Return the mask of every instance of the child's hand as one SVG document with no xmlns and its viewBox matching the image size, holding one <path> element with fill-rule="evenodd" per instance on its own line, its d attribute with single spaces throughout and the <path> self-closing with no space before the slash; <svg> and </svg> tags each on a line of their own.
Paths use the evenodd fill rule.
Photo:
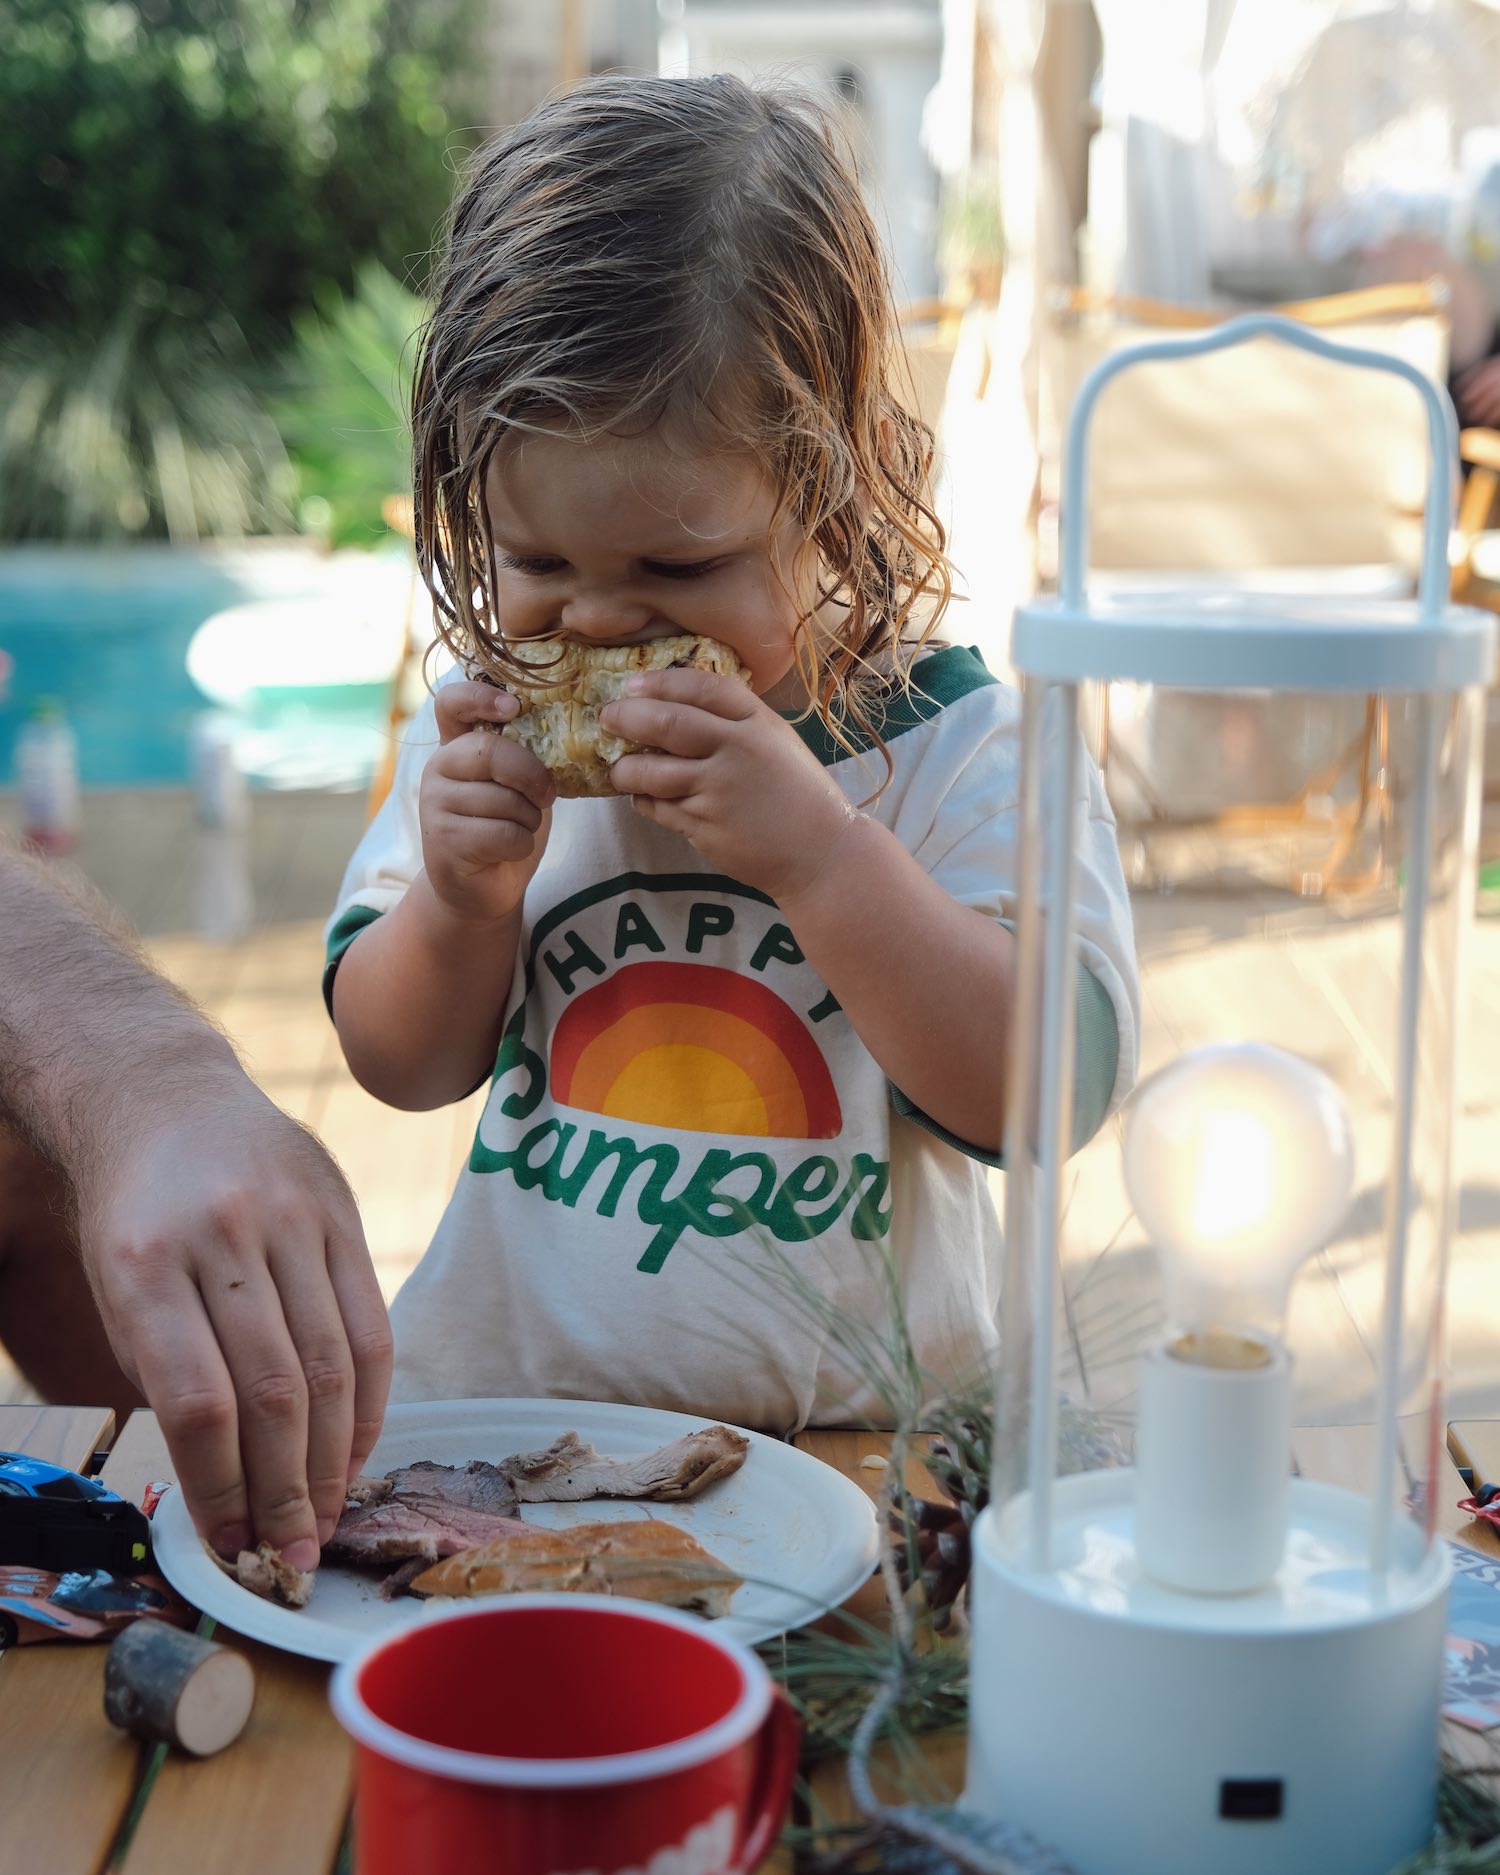
<svg viewBox="0 0 1500 1875">
<path fill-rule="evenodd" d="M 425 871 L 436 895 L 448 910 L 466 922 L 500 922 L 516 911 L 545 851 L 555 787 L 544 766 L 521 745 L 477 725 L 509 722 L 520 710 L 516 696 L 479 682 L 459 682 L 439 688 L 434 701 L 442 746 L 425 767 L 420 790 L 420 823 Z"/>
<path fill-rule="evenodd" d="M 633 796 L 637 811 L 689 839 L 701 855 L 730 876 L 785 903 L 816 879 L 833 845 L 857 816 L 849 801 L 791 727 L 742 684 L 708 672 L 667 668 L 631 678 L 624 697 L 600 710 L 600 723 L 611 732 L 646 745 L 646 752 L 622 756 L 610 770 L 616 789 Z"/>
</svg>

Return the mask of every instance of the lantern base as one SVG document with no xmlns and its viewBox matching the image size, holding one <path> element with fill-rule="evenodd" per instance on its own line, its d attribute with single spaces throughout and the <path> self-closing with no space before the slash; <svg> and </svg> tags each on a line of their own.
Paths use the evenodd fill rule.
<svg viewBox="0 0 1500 1875">
<path fill-rule="evenodd" d="M 1087 1875 L 1386 1875 L 1433 1837 L 1449 1564 L 1440 1543 L 1425 1549 L 1419 1531 L 1404 1522 L 1396 1533 L 1393 1570 L 1383 1582 L 1366 1567 L 1370 1506 L 1360 1495 L 1294 1478 L 1286 1558 L 1272 1583 L 1250 1594 L 1212 1596 L 1174 1591 L 1142 1575 L 1134 1548 L 1134 1472 L 1119 1469 L 1056 1481 L 1052 1568 L 1032 1569 L 1025 1551 L 1028 1498 L 986 1512 L 974 1526 L 968 1808 L 1030 1832 Z"/>
</svg>

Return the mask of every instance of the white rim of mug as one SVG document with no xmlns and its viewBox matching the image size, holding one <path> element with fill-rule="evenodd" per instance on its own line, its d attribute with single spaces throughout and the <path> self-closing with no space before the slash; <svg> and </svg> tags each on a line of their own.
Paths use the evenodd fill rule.
<svg viewBox="0 0 1500 1875">
<path fill-rule="evenodd" d="M 377 1636 L 335 1669 L 329 1695 L 336 1718 L 357 1743 L 398 1764 L 454 1780 L 497 1787 L 562 1788 L 601 1787 L 657 1778 L 707 1763 L 750 1738 L 764 1721 L 772 1700 L 772 1686 L 765 1665 L 737 1638 L 713 1633 L 702 1619 L 671 1609 L 595 1595 L 537 1593 L 506 1596 L 501 1604 L 467 1605 L 436 1611 L 401 1631 Z M 632 1752 L 577 1758 L 518 1758 L 463 1750 L 415 1737 L 374 1714 L 358 1689 L 361 1672 L 378 1654 L 410 1642 L 435 1626 L 482 1617 L 501 1618 L 544 1610 L 589 1611 L 680 1630 L 731 1658 L 740 1670 L 743 1690 L 730 1711 L 709 1726 L 681 1739 Z"/>
</svg>

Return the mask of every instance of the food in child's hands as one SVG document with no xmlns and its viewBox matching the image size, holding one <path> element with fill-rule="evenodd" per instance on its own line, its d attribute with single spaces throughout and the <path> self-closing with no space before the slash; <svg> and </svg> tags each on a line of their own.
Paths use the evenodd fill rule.
<svg viewBox="0 0 1500 1875">
<path fill-rule="evenodd" d="M 694 1498 L 710 1484 L 739 1470 L 750 1448 L 745 1436 L 720 1424 L 691 1433 L 637 1459 L 622 1461 L 602 1455 L 570 1430 L 545 1451 L 516 1455 L 502 1462 L 501 1471 L 521 1502 L 577 1501 L 599 1497 L 673 1501 Z"/>
<path fill-rule="evenodd" d="M 748 681 L 748 673 L 730 648 L 710 639 L 689 635 L 677 635 L 642 643 L 614 645 L 587 644 L 569 640 L 518 640 L 507 644 L 511 657 L 536 675 L 525 680 L 508 673 L 496 680 L 521 698 L 522 712 L 499 732 L 526 747 L 549 770 L 561 797 L 613 797 L 609 771 L 613 762 L 641 746 L 601 729 L 598 710 L 622 695 L 627 680 L 636 673 L 672 668 L 700 669 Z"/>
<path fill-rule="evenodd" d="M 419 1596 L 461 1597 L 522 1592 L 572 1592 L 619 1595 L 653 1601 L 713 1617 L 725 1616 L 741 1580 L 684 1530 L 650 1518 L 639 1521 L 582 1524 L 560 1529 L 525 1526 L 431 1566 L 415 1577 L 410 1588 Z"/>
</svg>

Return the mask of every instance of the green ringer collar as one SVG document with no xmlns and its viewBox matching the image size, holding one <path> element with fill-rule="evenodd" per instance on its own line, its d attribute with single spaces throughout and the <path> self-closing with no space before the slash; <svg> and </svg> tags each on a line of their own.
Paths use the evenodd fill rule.
<svg viewBox="0 0 1500 1875">
<path fill-rule="evenodd" d="M 876 701 L 880 711 L 875 724 L 883 741 L 888 742 L 936 716 L 940 711 L 975 690 L 999 681 L 988 671 L 977 648 L 954 645 L 931 653 L 919 659 L 912 671 L 910 689 L 894 683 Z M 825 767 L 850 758 L 851 750 L 839 744 L 819 716 L 782 711 L 806 745 Z M 854 754 L 864 754 L 878 745 L 874 737 L 850 724 L 845 729 Z"/>
</svg>

